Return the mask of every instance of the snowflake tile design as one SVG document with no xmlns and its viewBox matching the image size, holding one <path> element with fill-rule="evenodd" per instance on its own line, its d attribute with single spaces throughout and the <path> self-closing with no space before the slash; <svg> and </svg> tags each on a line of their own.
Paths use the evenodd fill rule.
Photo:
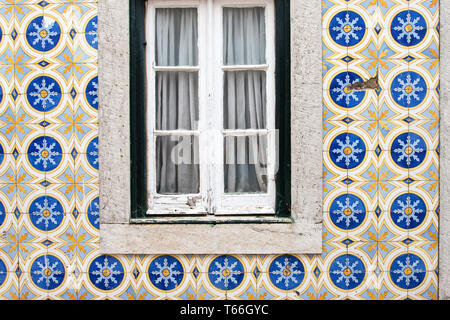
<svg viewBox="0 0 450 320">
<path fill-rule="evenodd" d="M 90 46 L 91 46 L 95 49 L 98 49 L 98 21 L 97 16 L 95 16 L 89 21 L 85 30 L 85 36 L 86 40 Z"/>
<path fill-rule="evenodd" d="M 43 231 L 50 231 L 56 229 L 61 223 L 64 217 L 63 207 L 59 201 L 54 198 L 50 196 L 45 196 L 38 198 L 31 203 L 29 210 L 29 216 L 31 221 L 35 227 Z"/>
<path fill-rule="evenodd" d="M 38 287 L 45 290 L 53 290 L 61 285 L 65 276 L 65 269 L 63 263 L 56 257 L 52 255 L 44 255 L 35 259 L 31 267 L 31 278 L 34 284 Z"/>
<path fill-rule="evenodd" d="M 424 221 L 426 214 L 427 210 L 426 205 L 423 199 L 417 195 L 411 193 L 407 193 L 399 196 L 393 202 L 391 209 L 391 217 L 394 223 L 401 228 L 406 229 L 413 229 L 417 227 Z"/>
<path fill-rule="evenodd" d="M 360 285 L 365 276 L 365 268 L 364 264 L 361 259 L 353 255 L 348 254 L 337 257 L 331 264 L 330 269 L 330 276 L 332 283 L 341 289 L 350 290 L 354 289 Z"/>
<path fill-rule="evenodd" d="M 278 288 L 284 290 L 292 290 L 300 286 L 303 280 L 305 275 L 305 271 L 304 266 L 300 260 L 294 256 L 290 255 L 283 255 L 276 257 L 269 267 L 269 278 L 272 284 Z"/>
<path fill-rule="evenodd" d="M 44 137 L 39 137 L 32 141 L 28 149 L 28 158 L 32 166 L 36 169 L 43 172 L 50 171 L 54 169 L 58 166 L 62 159 L 62 149 L 58 141 L 52 137 L 46 136 L 42 136 Z"/>
<path fill-rule="evenodd" d="M 412 289 L 420 285 L 423 281 L 425 276 L 426 270 L 424 262 L 417 256 L 413 254 L 403 254 L 398 257 L 393 261 L 390 272 L 390 276 L 394 284 L 403 289 Z"/>
<path fill-rule="evenodd" d="M 46 16 L 41 16 L 36 18 L 31 21 L 27 28 L 26 34 L 26 38 L 29 45 L 34 49 L 43 52 L 47 52 L 55 48 L 59 41 L 61 37 L 61 29 L 59 25 L 53 18 Z"/>
<path fill-rule="evenodd" d="M 40 76 L 30 82 L 27 89 L 27 100 L 30 105 L 35 109 L 41 112 L 50 111 L 56 108 L 59 104 L 62 98 L 61 87 L 57 82 L 57 81 L 47 76 Z"/>
<path fill-rule="evenodd" d="M 153 260 L 149 267 L 148 273 L 151 283 L 159 289 L 162 290 L 169 291 L 174 289 L 182 283 L 184 276 L 184 270 L 182 265 L 179 260 L 171 256 L 165 256 L 160 256 Z"/>
<path fill-rule="evenodd" d="M 244 276 L 244 268 L 240 260 L 233 256 L 225 255 L 216 258 L 212 261 L 208 270 L 208 276 L 213 286 L 214 286 L 221 290 L 232 290 L 238 287 L 242 281 Z"/>
<path fill-rule="evenodd" d="M 345 169 L 351 169 L 356 167 L 361 164 L 364 159 L 366 152 L 366 148 L 364 143 L 362 139 L 355 134 L 351 133 L 345 133 L 336 137 L 332 142 L 330 148 L 330 156 L 333 162 L 339 167 Z"/>
<path fill-rule="evenodd" d="M 411 132 L 409 133 L 403 133 L 396 137 L 391 147 L 391 155 L 396 164 L 397 164 L 403 168 L 414 168 L 420 165 L 424 161 L 426 154 L 427 147 L 424 139 L 417 134 Z"/>
<path fill-rule="evenodd" d="M 330 207 L 330 216 L 333 223 L 338 227 L 344 230 L 349 230 L 357 228 L 363 222 L 366 215 L 366 209 L 363 202 L 360 198 L 355 195 L 351 194 L 346 194 L 338 197 L 333 201 Z"/>
<path fill-rule="evenodd" d="M 361 41 L 364 36 L 366 29 L 365 23 L 362 17 L 357 13 L 353 11 L 344 11 L 339 13 L 334 17 L 330 23 L 329 31 L 332 38 L 336 43 L 342 46 L 353 46 L 357 44 Z"/>
<path fill-rule="evenodd" d="M 404 46 L 414 46 L 420 43 L 424 38 L 427 31 L 427 26 L 426 21 L 422 15 L 415 11 L 411 10 L 407 10 L 401 12 L 394 17 L 393 22 L 391 28 L 391 32 L 393 37 L 395 41 Z"/>
<path fill-rule="evenodd" d="M 344 108 L 351 108 L 355 107 L 361 103 L 366 95 L 365 91 L 351 90 L 353 91 L 348 90 L 347 87 L 349 85 L 363 80 L 360 76 L 355 73 L 351 72 L 345 72 L 337 75 L 332 81 L 330 85 L 330 94 L 333 101 L 338 105 Z"/>
<path fill-rule="evenodd" d="M 426 83 L 424 79 L 420 74 L 413 72 L 405 72 L 398 75 L 393 81 L 391 88 L 391 93 L 394 100 L 396 102 L 403 107 L 412 108 L 417 106 L 424 100 L 427 93 L 427 87 Z"/>
<path fill-rule="evenodd" d="M 89 268 L 89 278 L 93 285 L 99 289 L 104 290 L 112 290 L 119 286 L 122 282 L 124 278 L 124 270 L 122 265 L 120 261 L 116 258 L 108 255 L 103 255 L 105 256 L 100 256 L 93 260 Z"/>
</svg>

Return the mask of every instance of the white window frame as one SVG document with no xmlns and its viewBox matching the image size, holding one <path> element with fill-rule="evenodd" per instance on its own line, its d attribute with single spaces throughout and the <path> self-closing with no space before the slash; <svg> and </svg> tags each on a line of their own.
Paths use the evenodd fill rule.
<svg viewBox="0 0 450 320">
<path fill-rule="evenodd" d="M 146 24 L 148 92 L 147 99 L 147 134 L 148 144 L 147 155 L 148 176 L 147 180 L 148 200 L 147 215 L 153 216 L 164 215 L 275 215 L 276 192 L 275 179 L 276 153 L 275 106 L 275 16 L 273 0 L 213 0 L 155 1 L 149 0 L 147 4 Z M 199 140 L 200 189 L 198 194 L 166 195 L 156 193 L 156 136 L 161 135 L 196 135 Z M 163 131 L 155 129 L 155 80 L 157 71 L 193 71 L 198 72 L 199 115 L 200 119 L 197 130 L 177 130 Z M 262 70 L 266 72 L 266 96 L 267 100 L 266 111 L 266 129 L 238 130 L 223 130 L 223 76 L 225 71 Z M 224 155 L 223 148 L 225 136 L 243 136 L 256 134 L 267 135 L 267 180 L 268 184 L 266 193 L 239 193 L 225 194 L 224 189 Z M 175 66 L 165 67 L 156 65 L 155 48 L 155 12 L 157 8 L 197 8 L 198 15 L 198 66 Z M 223 7 L 265 7 L 266 45 L 266 65 L 235 65 L 227 66 L 223 64 Z M 210 115 L 203 119 L 202 115 Z"/>
</svg>

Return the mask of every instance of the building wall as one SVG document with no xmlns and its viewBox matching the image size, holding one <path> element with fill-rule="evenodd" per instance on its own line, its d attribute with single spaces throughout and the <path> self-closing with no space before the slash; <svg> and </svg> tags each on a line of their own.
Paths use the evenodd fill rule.
<svg viewBox="0 0 450 320">
<path fill-rule="evenodd" d="M 74 1 L 2 0 L 0 4 L 0 147 L 0 299 L 226 299 L 436 299 L 438 295 L 439 129 L 439 6 L 438 0 L 384 0 L 322 1 L 323 19 L 323 148 L 324 169 L 323 202 L 324 211 L 323 250 L 322 255 L 157 255 L 102 255 L 99 251 L 97 133 L 97 3 L 93 1 Z M 379 71 L 380 91 L 342 93 L 347 82 L 374 76 Z M 412 26 L 411 38 L 401 30 L 409 21 Z M 352 25 L 352 30 L 341 30 L 347 21 Z M 230 271 L 230 276 L 221 276 L 226 268 Z"/>
</svg>

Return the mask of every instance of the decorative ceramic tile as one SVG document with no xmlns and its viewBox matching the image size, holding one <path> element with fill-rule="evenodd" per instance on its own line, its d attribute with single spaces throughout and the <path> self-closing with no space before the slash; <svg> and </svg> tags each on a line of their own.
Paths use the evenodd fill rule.
<svg viewBox="0 0 450 320">
<path fill-rule="evenodd" d="M 173 255 L 115 256 L 99 254 L 98 126 L 97 5 L 96 1 L 24 0 L 7 0 L 0 3 L 0 229 L 4 236 L 0 238 L 0 298 L 5 299 L 53 299 L 76 300 L 105 299 L 143 300 L 148 299 L 251 299 L 299 299 L 312 300 L 335 299 L 437 299 L 439 187 L 439 3 L 435 0 L 353 0 L 322 0 L 323 52 L 323 205 L 324 210 L 323 253 L 319 255 Z M 347 85 L 372 77 L 378 73 L 381 89 L 368 91 L 349 91 Z"/>
</svg>

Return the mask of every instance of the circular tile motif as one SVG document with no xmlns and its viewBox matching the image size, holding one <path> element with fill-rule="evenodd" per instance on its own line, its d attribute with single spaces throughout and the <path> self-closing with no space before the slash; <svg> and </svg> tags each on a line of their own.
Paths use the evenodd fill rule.
<svg viewBox="0 0 450 320">
<path fill-rule="evenodd" d="M 90 165 L 97 170 L 99 169 L 98 156 L 98 137 L 93 138 L 88 145 L 86 155 L 87 160 Z"/>
<path fill-rule="evenodd" d="M 91 79 L 88 83 L 86 87 L 85 94 L 85 96 L 90 106 L 95 109 L 98 109 L 98 78 L 96 75 L 95 77 Z"/>
<path fill-rule="evenodd" d="M 332 100 L 338 105 L 344 108 L 352 108 L 356 106 L 362 102 L 366 94 L 365 91 L 348 90 L 347 86 L 354 83 L 359 82 L 363 80 L 359 75 L 353 72 L 342 72 L 334 77 L 330 85 L 330 95 Z"/>
<path fill-rule="evenodd" d="M 403 46 L 414 46 L 420 43 L 424 38 L 426 34 L 427 30 L 427 25 L 426 21 L 422 15 L 415 11 L 411 10 L 406 10 L 397 14 L 394 18 L 392 22 L 391 29 L 391 34 L 394 40 Z"/>
<path fill-rule="evenodd" d="M 95 49 L 98 49 L 98 20 L 97 16 L 94 16 L 88 23 L 85 29 L 85 38 L 89 45 Z"/>
<path fill-rule="evenodd" d="M 353 255 L 349 254 L 345 254 L 338 257 L 331 263 L 330 268 L 330 278 L 334 285 L 341 289 L 345 290 L 349 290 L 354 289 L 359 286 L 362 282 L 365 276 L 365 267 L 363 261 L 357 257 Z"/>
<path fill-rule="evenodd" d="M 164 255 L 156 258 L 152 261 L 149 267 L 148 272 L 149 278 L 152 284 L 157 288 L 161 290 L 168 291 L 174 289 L 182 283 L 184 276 L 184 270 L 182 264 L 179 260 L 172 256 Z"/>
<path fill-rule="evenodd" d="M 39 76 L 34 79 L 28 84 L 26 96 L 28 102 L 32 107 L 38 111 L 42 112 L 47 111 L 47 112 L 52 110 L 58 106 L 60 102 L 62 97 L 61 88 L 57 81 L 52 78 L 48 76 Z"/>
<path fill-rule="evenodd" d="M 423 138 L 417 134 L 412 132 L 408 132 L 401 134 L 395 138 L 390 149 L 390 153 L 393 160 L 396 164 L 403 168 L 414 168 L 420 165 L 424 161 L 426 154 L 427 146 Z"/>
<path fill-rule="evenodd" d="M 61 29 L 59 25 L 53 18 L 46 16 L 39 16 L 31 21 L 28 25 L 26 31 L 26 39 L 28 44 L 34 49 L 42 52 L 46 52 L 54 49 L 57 45 L 61 37 Z"/>
<path fill-rule="evenodd" d="M 292 290 L 300 286 L 305 276 L 305 269 L 303 264 L 297 257 L 290 255 L 281 255 L 273 260 L 269 267 L 269 278 L 272 284 L 276 287 L 283 290 Z"/>
<path fill-rule="evenodd" d="M 5 282 L 7 274 L 7 269 L 5 264 L 1 258 L 0 261 L 0 287 Z"/>
<path fill-rule="evenodd" d="M 339 45 L 348 47 L 353 46 L 359 43 L 363 38 L 366 31 L 365 23 L 362 17 L 358 13 L 351 11 L 342 11 L 335 15 L 331 21 L 329 31 L 331 38 Z"/>
<path fill-rule="evenodd" d="M 31 278 L 34 284 L 38 287 L 45 290 L 52 290 L 58 288 L 62 283 L 64 279 L 65 275 L 65 271 L 64 264 L 56 257 L 52 255 L 42 255 L 34 260 L 31 266 Z"/>
<path fill-rule="evenodd" d="M 414 254 L 408 253 L 399 256 L 392 262 L 389 273 L 392 282 L 399 287 L 403 289 L 413 289 L 420 285 L 423 281 L 425 277 L 426 268 L 425 264 L 422 259 Z"/>
<path fill-rule="evenodd" d="M 52 197 L 47 195 L 48 196 L 42 196 L 36 199 L 30 204 L 29 211 L 29 217 L 33 225 L 37 228 L 43 231 L 50 231 L 56 229 L 61 223 L 64 217 L 64 211 L 61 203 L 56 199 Z"/>
<path fill-rule="evenodd" d="M 88 219 L 91 224 L 94 228 L 98 229 L 100 228 L 99 219 L 99 197 L 97 197 L 90 202 L 87 212 L 88 214 Z"/>
<path fill-rule="evenodd" d="M 42 136 L 33 140 L 30 145 L 28 149 L 27 156 L 30 163 L 34 168 L 40 171 L 49 171 L 53 170 L 58 167 L 62 159 L 62 149 L 58 141 L 48 136 Z"/>
<path fill-rule="evenodd" d="M 92 261 L 89 267 L 89 278 L 92 284 L 99 289 L 104 290 L 112 290 L 118 287 L 122 282 L 124 278 L 124 270 L 123 266 L 120 261 L 116 258 L 112 256 L 107 255 L 103 255 L 98 257 Z"/>
<path fill-rule="evenodd" d="M 4 222 L 6 217 L 6 211 L 3 203 L 0 200 L 0 225 L 1 227 Z"/>
<path fill-rule="evenodd" d="M 242 282 L 244 278 L 244 269 L 243 265 L 240 260 L 233 256 L 229 255 L 223 255 L 215 258 L 210 264 L 208 271 L 208 275 L 209 279 L 213 286 L 221 290 L 232 290 L 238 287 Z"/>
<path fill-rule="evenodd" d="M 333 223 L 338 227 L 342 229 L 347 230 L 354 229 L 361 225 L 366 215 L 366 209 L 364 203 L 360 198 L 355 195 L 351 194 L 343 194 L 334 199 L 330 207 L 330 217 Z"/>
<path fill-rule="evenodd" d="M 397 197 L 393 202 L 390 209 L 390 213 L 392 221 L 399 227 L 403 229 L 413 229 L 421 225 L 425 218 L 427 210 L 426 205 L 423 199 L 417 195 L 411 193 L 407 193 Z"/>
<path fill-rule="evenodd" d="M 392 88 L 390 90 L 393 100 L 401 106 L 408 108 L 412 108 L 417 106 L 424 101 L 427 93 L 427 87 L 426 82 L 423 77 L 419 74 L 415 72 L 411 71 L 407 71 L 399 74 L 394 79 L 390 87 Z"/>
<path fill-rule="evenodd" d="M 366 154 L 366 147 L 363 141 L 360 137 L 355 134 L 351 133 L 344 133 L 339 135 L 332 141 L 329 152 L 331 159 L 335 165 L 343 169 L 351 169 L 356 167 L 360 165 L 363 161 Z"/>
</svg>

